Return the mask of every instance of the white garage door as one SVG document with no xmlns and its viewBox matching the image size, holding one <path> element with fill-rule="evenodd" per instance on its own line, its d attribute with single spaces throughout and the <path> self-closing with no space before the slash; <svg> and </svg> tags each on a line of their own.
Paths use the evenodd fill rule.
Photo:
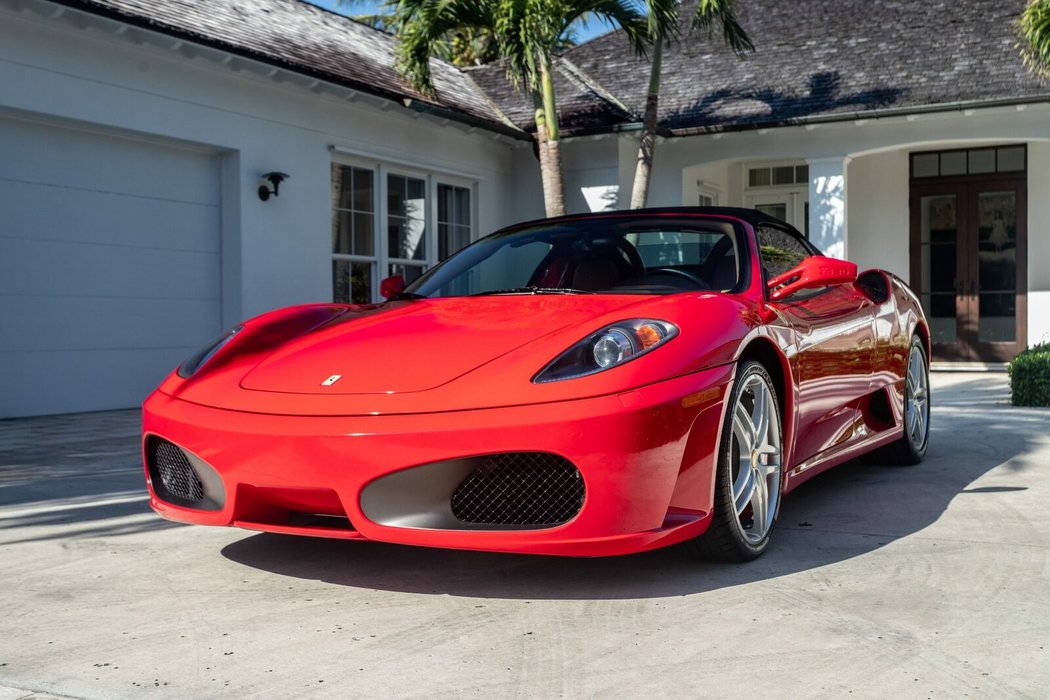
<svg viewBox="0 0 1050 700">
<path fill-rule="evenodd" d="M 140 404 L 149 391 L 182 359 L 220 331 L 219 159 L 215 154 L 23 120 L 0 118 L 0 418 L 132 407 Z"/>
</svg>

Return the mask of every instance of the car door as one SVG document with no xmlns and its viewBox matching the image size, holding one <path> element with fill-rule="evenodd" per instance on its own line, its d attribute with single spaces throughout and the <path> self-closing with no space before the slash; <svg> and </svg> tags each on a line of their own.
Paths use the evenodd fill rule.
<svg viewBox="0 0 1050 700">
<path fill-rule="evenodd" d="M 841 284 L 815 290 L 804 290 L 785 299 L 770 302 L 770 307 L 794 333 L 796 351 L 791 360 L 798 389 L 794 441 L 794 463 L 798 465 L 846 443 L 853 437 L 860 401 L 869 391 L 873 357 L 875 304 L 854 284 Z M 756 228 L 764 273 L 767 280 L 787 271 L 817 251 L 795 232 L 768 226 L 760 226 Z"/>
</svg>

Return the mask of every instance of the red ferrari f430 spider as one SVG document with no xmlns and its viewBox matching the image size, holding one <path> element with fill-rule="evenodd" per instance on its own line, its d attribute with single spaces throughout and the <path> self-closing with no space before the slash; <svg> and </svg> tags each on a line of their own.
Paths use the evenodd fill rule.
<svg viewBox="0 0 1050 700">
<path fill-rule="evenodd" d="M 755 211 L 725 208 L 681 208 L 570 216 L 515 225 L 476 241 L 407 285 L 398 276 L 382 282 L 383 304 L 313 304 L 274 311 L 245 322 L 204 347 L 165 379 L 144 405 L 143 455 L 152 508 L 169 520 L 284 533 L 465 549 L 585 556 L 626 554 L 689 540 L 702 555 L 737 561 L 755 558 L 769 546 L 783 495 L 825 469 L 878 449 L 886 462 L 917 463 L 926 453 L 929 430 L 929 333 L 919 302 L 903 281 L 879 269 L 858 274 L 856 264 L 824 256 L 791 226 Z"/>
</svg>

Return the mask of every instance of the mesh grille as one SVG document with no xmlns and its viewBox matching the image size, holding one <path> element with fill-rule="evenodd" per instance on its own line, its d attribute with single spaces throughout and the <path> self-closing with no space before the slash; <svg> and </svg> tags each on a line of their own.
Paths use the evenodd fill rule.
<svg viewBox="0 0 1050 700">
<path fill-rule="evenodd" d="M 456 518 L 465 523 L 492 525 L 557 525 L 568 521 L 577 515 L 582 506 L 585 492 L 584 483 L 578 470 L 566 459 L 548 453 L 524 452 L 499 454 L 486 457 L 457 488 L 451 499 L 451 509 Z"/>
<path fill-rule="evenodd" d="M 204 487 L 183 451 L 174 444 L 157 438 L 152 444 L 151 469 L 154 488 L 163 499 L 180 504 L 196 504 L 204 500 Z"/>
</svg>

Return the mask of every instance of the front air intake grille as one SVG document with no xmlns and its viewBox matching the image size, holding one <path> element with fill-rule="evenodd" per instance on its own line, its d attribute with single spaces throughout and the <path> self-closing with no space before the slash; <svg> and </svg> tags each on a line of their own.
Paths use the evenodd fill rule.
<svg viewBox="0 0 1050 700">
<path fill-rule="evenodd" d="M 483 458 L 480 464 L 465 478 L 452 495 L 451 509 L 456 518 L 464 523 L 509 526 L 552 526 L 567 522 L 576 516 L 582 507 L 585 493 L 584 483 L 578 469 L 568 460 L 552 454 L 536 452 L 519 452 L 493 455 Z"/>
<path fill-rule="evenodd" d="M 179 505 L 198 508 L 205 498 L 204 485 L 183 450 L 171 442 L 152 435 L 147 444 L 147 457 L 149 470 L 154 490 L 161 499 Z"/>
</svg>

